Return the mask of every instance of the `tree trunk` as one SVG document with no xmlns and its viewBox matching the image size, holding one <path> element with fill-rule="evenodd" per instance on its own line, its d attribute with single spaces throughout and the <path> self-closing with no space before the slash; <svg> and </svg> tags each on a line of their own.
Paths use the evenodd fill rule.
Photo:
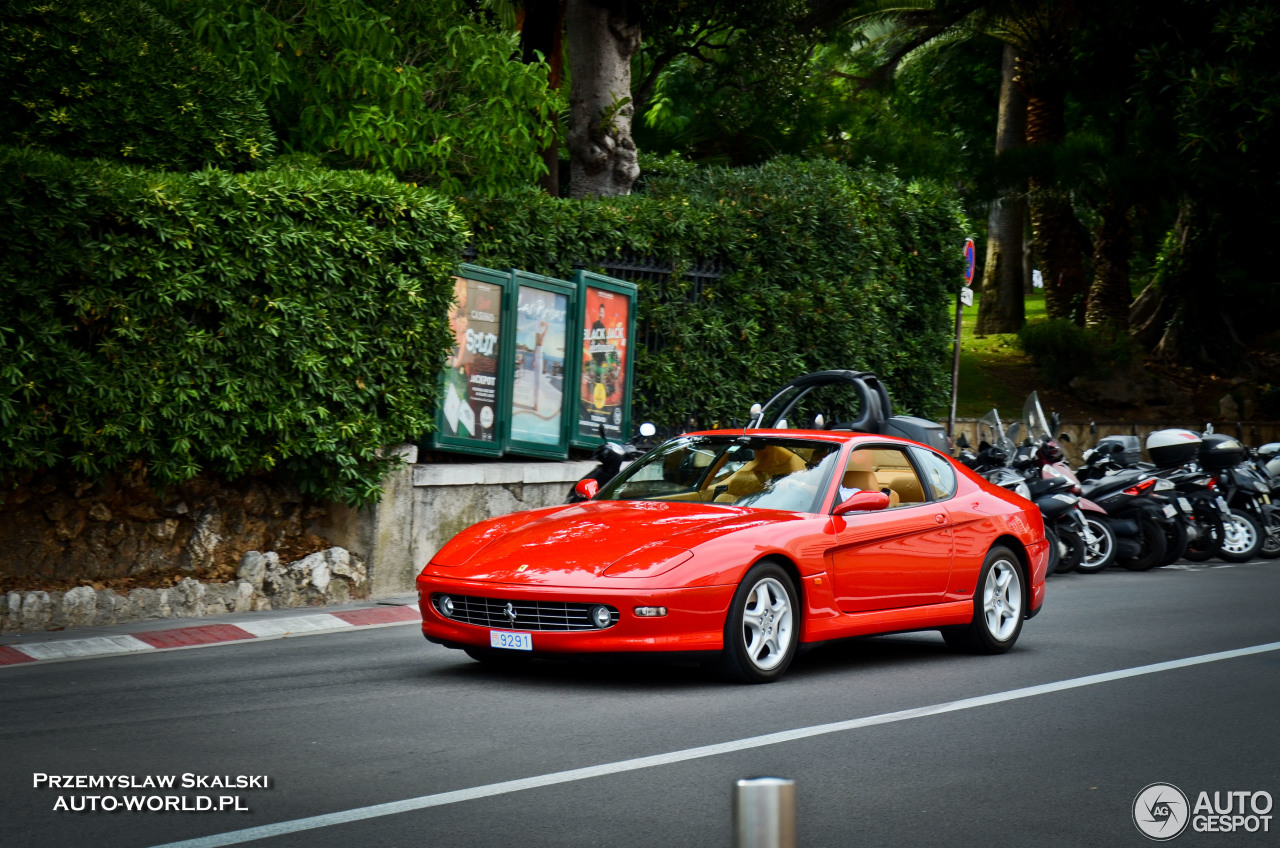
<svg viewBox="0 0 1280 848">
<path fill-rule="evenodd" d="M 522 60 L 526 65 L 539 61 L 539 53 L 548 66 L 548 81 L 552 90 L 560 90 L 563 77 L 563 57 L 562 38 L 567 0 L 525 0 L 521 25 L 521 44 Z M 559 152 L 558 141 L 551 141 L 541 154 L 548 173 L 539 179 L 539 186 L 551 196 L 559 196 Z M 558 116 L 553 116 L 551 120 L 552 126 L 558 129 Z"/>
<path fill-rule="evenodd" d="M 640 45 L 639 13 L 635 3 L 628 0 L 569 0 L 567 19 L 570 45 L 571 87 L 571 123 L 567 141 L 570 153 L 571 197 L 627 195 L 639 174 L 635 144 L 630 131 L 634 105 L 631 99 L 631 59 Z"/>
<path fill-rule="evenodd" d="M 1041 173 L 1029 179 L 1029 202 L 1035 252 L 1043 276 L 1047 315 L 1052 318 L 1067 318 L 1082 324 L 1089 283 L 1085 275 L 1084 260 L 1085 243 L 1068 194 L 1054 185 L 1042 166 Z M 1029 146 L 1048 146 L 1060 144 L 1065 137 L 1065 108 L 1063 92 L 1058 85 L 1032 85 L 1028 92 L 1027 141 Z"/>
<path fill-rule="evenodd" d="M 1094 240 L 1094 277 L 1089 293 L 1086 315 L 1086 327 L 1111 326 L 1127 332 L 1131 299 L 1129 274 L 1132 251 L 1132 232 L 1126 208 L 1110 196 L 1099 210 L 1101 219 Z"/>
<path fill-rule="evenodd" d="M 1024 187 L 1019 185 L 1005 185 L 992 207 L 989 218 L 987 245 L 976 330 L 979 335 L 1017 332 L 1025 322 L 1023 266 L 1023 247 Z M 1017 59 L 1015 48 L 1007 43 L 1003 49 L 1002 75 L 996 145 L 997 162 L 1006 152 L 1024 145 L 1026 135 L 1027 103 L 1025 95 L 1016 83 Z"/>
</svg>

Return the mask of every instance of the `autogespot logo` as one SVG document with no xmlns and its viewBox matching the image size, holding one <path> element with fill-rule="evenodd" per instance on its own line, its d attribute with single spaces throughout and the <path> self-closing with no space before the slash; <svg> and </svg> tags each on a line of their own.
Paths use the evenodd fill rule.
<svg viewBox="0 0 1280 848">
<path fill-rule="evenodd" d="M 1188 798 L 1178 787 L 1165 783 L 1153 783 L 1141 790 L 1135 798 L 1133 804 L 1133 822 L 1143 835 L 1155 841 L 1168 841 L 1178 836 L 1186 829 L 1189 819 Z"/>
</svg>

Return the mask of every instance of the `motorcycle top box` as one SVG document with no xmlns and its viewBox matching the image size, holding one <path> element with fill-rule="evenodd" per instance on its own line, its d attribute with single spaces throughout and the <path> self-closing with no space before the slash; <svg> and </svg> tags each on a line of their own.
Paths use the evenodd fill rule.
<svg viewBox="0 0 1280 848">
<path fill-rule="evenodd" d="M 1200 436 L 1192 431 L 1183 429 L 1166 429 L 1151 433 L 1146 439 L 1146 447 L 1152 462 L 1161 467 L 1176 467 L 1195 461 L 1201 453 L 1202 440 Z"/>
<path fill-rule="evenodd" d="M 1099 453 L 1109 453 L 1119 464 L 1125 466 L 1133 466 L 1141 460 L 1141 450 L 1138 437 L 1131 435 L 1114 435 L 1105 437 L 1099 440 L 1096 449 Z"/>
<path fill-rule="evenodd" d="M 1243 444 L 1235 438 L 1224 434 L 1210 434 L 1205 436 L 1199 450 L 1199 462 L 1206 471 L 1217 471 L 1236 466 L 1244 461 L 1247 452 Z"/>
</svg>

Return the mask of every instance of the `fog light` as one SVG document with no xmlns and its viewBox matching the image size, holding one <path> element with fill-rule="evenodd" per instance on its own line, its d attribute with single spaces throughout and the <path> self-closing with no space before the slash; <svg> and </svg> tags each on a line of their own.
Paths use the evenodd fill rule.
<svg viewBox="0 0 1280 848">
<path fill-rule="evenodd" d="M 668 611 L 666 607 L 660 606 L 646 606 L 634 608 L 634 613 L 639 617 L 661 617 L 666 616 Z"/>
<path fill-rule="evenodd" d="M 454 603 L 450 596 L 446 595 L 439 595 L 436 600 L 436 606 L 439 612 L 446 617 L 452 617 L 454 610 Z"/>
<path fill-rule="evenodd" d="M 609 627 L 612 622 L 612 614 L 608 607 L 601 605 L 596 605 L 591 610 L 591 617 L 593 622 L 597 628 L 602 629 Z"/>
</svg>

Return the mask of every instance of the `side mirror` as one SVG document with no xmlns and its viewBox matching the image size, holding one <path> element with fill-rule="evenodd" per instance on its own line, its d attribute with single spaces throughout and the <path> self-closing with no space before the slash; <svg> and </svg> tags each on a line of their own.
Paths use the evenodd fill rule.
<svg viewBox="0 0 1280 848">
<path fill-rule="evenodd" d="M 760 426 L 763 413 L 763 408 L 759 402 L 752 404 L 749 411 L 749 419 L 748 428 L 754 428 Z"/>
<path fill-rule="evenodd" d="M 650 422 L 645 422 L 640 425 L 639 432 L 642 437 L 647 438 L 653 437 L 657 432 L 654 424 Z"/>
<path fill-rule="evenodd" d="M 890 495 L 876 491 L 862 491 L 854 494 L 849 498 L 835 507 L 833 514 L 838 516 L 857 511 L 873 511 L 886 509 L 890 503 Z"/>
<path fill-rule="evenodd" d="M 593 478 L 585 478 L 578 481 L 574 488 L 576 494 L 586 500 L 592 499 L 599 492 L 599 482 Z"/>
<path fill-rule="evenodd" d="M 815 416 L 814 423 L 814 429 L 820 430 L 825 429 L 825 417 L 820 413 Z"/>
<path fill-rule="evenodd" d="M 971 446 L 965 434 L 961 433 L 956 439 L 954 443 L 959 449 L 967 449 Z"/>
</svg>

